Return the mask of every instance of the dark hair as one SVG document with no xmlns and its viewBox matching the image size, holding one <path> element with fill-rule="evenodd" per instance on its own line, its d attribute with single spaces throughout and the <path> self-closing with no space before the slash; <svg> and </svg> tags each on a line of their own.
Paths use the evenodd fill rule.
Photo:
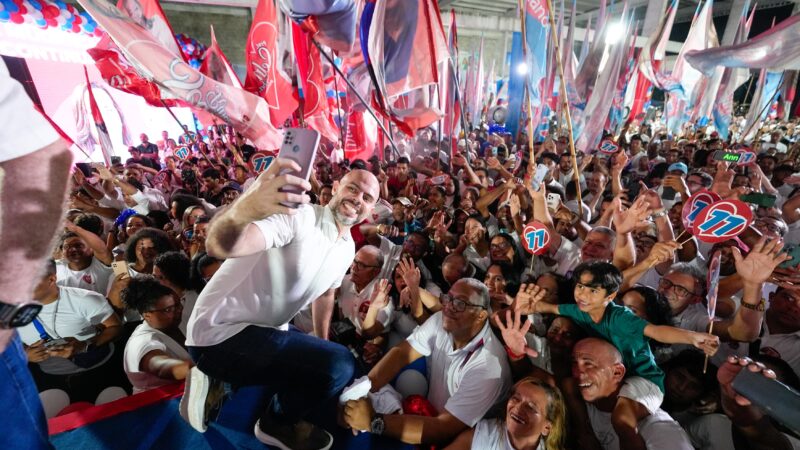
<svg viewBox="0 0 800 450">
<path fill-rule="evenodd" d="M 201 175 L 202 178 L 205 178 L 220 179 L 221 177 L 220 171 L 215 168 L 208 168 L 203 171 Z"/>
<path fill-rule="evenodd" d="M 50 259 L 46 260 L 44 264 L 44 267 L 45 271 L 44 275 L 53 275 L 57 273 L 57 268 L 56 263 L 54 259 L 50 258 Z"/>
<path fill-rule="evenodd" d="M 145 275 L 136 277 L 131 279 L 129 285 L 121 291 L 120 296 L 122 301 L 129 309 L 133 309 L 141 314 L 150 310 L 162 297 L 167 296 L 175 295 L 173 291 L 160 283 L 151 275 Z"/>
<path fill-rule="evenodd" d="M 59 240 L 58 248 L 63 249 L 64 244 L 67 239 L 74 238 L 79 238 L 81 237 L 77 234 L 73 232 L 69 231 L 65 231 L 60 235 Z"/>
<path fill-rule="evenodd" d="M 351 169 L 356 169 L 367 170 L 368 168 L 367 164 L 361 159 L 356 159 L 350 165 Z"/>
<path fill-rule="evenodd" d="M 151 240 L 155 247 L 157 254 L 161 254 L 175 249 L 169 237 L 164 231 L 152 228 L 142 228 L 127 241 L 127 248 L 125 252 L 125 260 L 129 263 L 136 263 L 136 247 L 139 241 L 146 238 Z"/>
<path fill-rule="evenodd" d="M 543 163 L 544 159 L 549 159 L 553 161 L 557 164 L 560 160 L 560 156 L 558 154 L 551 152 L 546 152 L 541 154 L 539 159 L 539 163 Z"/>
<path fill-rule="evenodd" d="M 104 224 L 101 218 L 94 214 L 86 213 L 82 213 L 75 217 L 73 221 L 75 225 L 92 233 L 99 237 L 103 235 L 104 229 Z"/>
<path fill-rule="evenodd" d="M 128 224 L 131 218 L 138 218 L 142 220 L 145 224 L 146 227 L 152 227 L 153 224 L 151 219 L 147 216 L 140 214 L 133 214 L 131 215 L 125 219 L 124 223 L 124 227 L 127 227 Z"/>
<path fill-rule="evenodd" d="M 136 188 L 138 191 L 143 192 L 144 188 L 143 184 L 137 180 L 132 178 L 127 178 L 126 182 Z"/>
<path fill-rule="evenodd" d="M 575 182 L 575 180 L 571 180 L 566 184 L 565 189 L 565 193 L 567 198 L 576 198 L 577 196 L 578 186 Z"/>
<path fill-rule="evenodd" d="M 757 162 L 760 162 L 766 159 L 772 159 L 775 164 L 777 164 L 777 158 L 774 157 L 774 156 L 764 153 L 763 153 L 757 156 Z"/>
<path fill-rule="evenodd" d="M 637 285 L 630 289 L 620 296 L 620 298 L 629 292 L 634 291 L 638 293 L 643 297 L 645 304 L 645 312 L 649 322 L 655 325 L 667 325 L 671 326 L 673 315 L 669 304 L 665 296 L 659 293 L 657 290 L 647 286 Z"/>
<path fill-rule="evenodd" d="M 511 264 L 504 262 L 494 262 L 489 265 L 486 271 L 487 274 L 490 267 L 495 266 L 500 268 L 502 274 L 506 281 L 506 285 L 505 292 L 513 297 L 516 296 L 520 286 L 520 278 L 519 276 L 521 272 L 516 270 Z"/>
<path fill-rule="evenodd" d="M 404 156 L 402 156 L 397 159 L 397 164 L 409 164 L 410 162 L 408 158 Z"/>
<path fill-rule="evenodd" d="M 715 391 L 719 386 L 716 375 L 717 371 L 717 367 L 713 364 L 708 364 L 708 369 L 704 375 L 703 369 L 705 357 L 703 353 L 693 349 L 689 349 L 681 352 L 663 364 L 664 373 L 673 369 L 682 368 L 686 369 L 690 376 L 700 381 L 703 387 L 703 392 Z"/>
<path fill-rule="evenodd" d="M 146 217 L 150 219 L 148 225 L 158 229 L 162 229 L 166 224 L 170 223 L 170 219 L 168 213 L 165 211 L 157 210 L 149 211 Z M 148 221 L 145 222 L 148 223 Z"/>
<path fill-rule="evenodd" d="M 607 296 L 612 294 L 618 291 L 622 282 L 622 274 L 613 264 L 600 261 L 592 261 L 580 264 L 573 270 L 573 281 L 578 284 L 582 275 L 586 273 L 590 274 L 592 278 L 591 282 L 584 284 L 588 287 L 605 289 Z"/>
<path fill-rule="evenodd" d="M 779 172 L 783 172 L 794 173 L 795 169 L 793 166 L 786 164 L 782 164 L 777 166 L 773 169 L 773 174 Z"/>
<path fill-rule="evenodd" d="M 171 197 L 170 205 L 173 203 L 177 203 L 175 217 L 177 220 L 181 220 L 183 216 L 184 211 L 190 206 L 196 206 L 194 205 L 202 206 L 202 202 L 198 197 L 184 193 L 176 193 Z"/>
<path fill-rule="evenodd" d="M 700 178 L 702 185 L 706 188 L 710 187 L 713 183 L 713 177 L 707 173 L 697 170 L 693 170 L 686 176 L 696 176 Z"/>
<path fill-rule="evenodd" d="M 209 223 L 211 219 L 209 216 L 199 216 L 201 217 L 197 217 L 195 221 L 195 225 L 198 224 L 205 223 Z"/>
<path fill-rule="evenodd" d="M 179 251 L 169 251 L 157 256 L 154 262 L 154 266 L 158 267 L 163 276 L 171 283 L 183 289 L 192 289 L 190 277 L 190 262 L 189 258 Z"/>
</svg>

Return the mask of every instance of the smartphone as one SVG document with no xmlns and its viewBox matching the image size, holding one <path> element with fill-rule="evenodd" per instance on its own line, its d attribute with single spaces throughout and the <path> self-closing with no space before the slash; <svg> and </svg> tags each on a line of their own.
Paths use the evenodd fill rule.
<svg viewBox="0 0 800 450">
<path fill-rule="evenodd" d="M 554 213 L 557 209 L 561 199 L 560 198 L 559 194 L 555 193 L 548 193 L 546 197 L 546 201 L 548 209 Z"/>
<path fill-rule="evenodd" d="M 79 169 L 83 174 L 85 178 L 90 178 L 93 176 L 91 163 L 75 163 L 75 167 Z"/>
<path fill-rule="evenodd" d="M 744 367 L 733 380 L 732 386 L 736 392 L 750 400 L 753 404 L 759 407 L 768 415 L 796 433 L 800 432 L 800 393 L 788 386 L 774 379 L 765 378 L 761 373 L 754 373 Z"/>
<path fill-rule="evenodd" d="M 800 262 L 800 246 L 796 245 L 790 245 L 784 248 L 782 252 L 790 255 L 791 259 L 782 263 L 781 263 L 779 267 L 789 269 L 797 266 Z"/>
<path fill-rule="evenodd" d="M 183 234 L 184 238 L 188 241 L 191 241 L 193 237 L 193 229 L 190 228 L 185 230 L 184 229 Z"/>
<path fill-rule="evenodd" d="M 52 339 L 48 341 L 47 341 L 43 344 L 45 348 L 47 348 L 66 345 L 68 342 L 64 339 Z"/>
<path fill-rule="evenodd" d="M 446 180 L 446 175 L 439 175 L 431 178 L 431 183 L 434 185 L 443 185 Z"/>
<path fill-rule="evenodd" d="M 777 196 L 771 194 L 759 193 L 749 193 L 751 194 L 746 194 L 739 197 L 742 201 L 749 203 L 754 204 L 760 207 L 769 208 L 773 207 L 776 204 Z"/>
<path fill-rule="evenodd" d="M 129 273 L 128 269 L 128 265 L 126 261 L 115 261 L 111 264 L 114 275 L 117 276 L 124 274 L 128 274 Z"/>
<path fill-rule="evenodd" d="M 721 161 L 734 163 L 738 162 L 741 157 L 741 153 L 728 152 L 721 150 L 716 150 L 713 155 L 713 159 L 716 161 Z"/>
<path fill-rule="evenodd" d="M 534 175 L 531 181 L 531 186 L 535 191 L 539 190 L 541 184 L 546 176 L 548 172 L 548 167 L 543 164 L 538 164 Z"/>
<path fill-rule="evenodd" d="M 308 181 L 309 180 L 314 163 L 320 139 L 319 133 L 313 130 L 304 128 L 287 128 L 285 132 L 283 143 L 279 151 L 278 158 L 285 158 L 295 161 L 300 167 L 300 172 L 285 169 L 280 172 L 281 175 L 288 173 Z M 302 194 L 303 191 L 296 187 L 291 187 L 287 188 L 282 188 L 281 191 Z M 281 202 L 284 206 L 295 208 L 300 205 L 289 202 Z"/>
<path fill-rule="evenodd" d="M 662 191 L 662 193 L 661 198 L 667 200 L 674 200 L 677 194 L 677 192 L 674 188 L 670 187 L 664 187 Z"/>
</svg>

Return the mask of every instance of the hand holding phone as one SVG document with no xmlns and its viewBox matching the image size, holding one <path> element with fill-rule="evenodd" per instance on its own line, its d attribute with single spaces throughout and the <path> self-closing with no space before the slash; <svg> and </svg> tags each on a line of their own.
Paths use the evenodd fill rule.
<svg viewBox="0 0 800 450">
<path fill-rule="evenodd" d="M 124 274 L 128 274 L 129 273 L 128 269 L 128 265 L 126 261 L 115 261 L 111 264 L 114 275 L 117 276 Z"/>
<path fill-rule="evenodd" d="M 533 190 L 538 191 L 542 182 L 543 182 L 549 170 L 548 167 L 542 164 L 538 164 L 535 171 L 534 175 L 531 181 L 531 186 Z"/>
</svg>

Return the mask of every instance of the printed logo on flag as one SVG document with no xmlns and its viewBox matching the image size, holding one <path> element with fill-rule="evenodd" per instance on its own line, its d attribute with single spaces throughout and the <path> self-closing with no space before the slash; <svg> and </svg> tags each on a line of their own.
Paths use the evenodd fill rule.
<svg viewBox="0 0 800 450">
<path fill-rule="evenodd" d="M 600 151 L 607 154 L 611 154 L 617 152 L 619 148 L 616 144 L 609 140 L 606 140 L 602 141 L 599 147 Z"/>
<path fill-rule="evenodd" d="M 175 148 L 174 155 L 183 160 L 187 158 L 188 157 L 190 153 L 189 149 L 185 146 L 181 146 L 176 149 Z"/>
<path fill-rule="evenodd" d="M 534 255 L 542 255 L 549 247 L 551 240 L 550 234 L 546 226 L 540 222 L 535 221 L 528 224 L 523 231 L 523 236 L 525 243 L 525 249 L 530 253 Z"/>
<path fill-rule="evenodd" d="M 256 152 L 252 157 L 251 161 L 254 171 L 258 173 L 264 172 L 269 167 L 271 163 L 274 159 L 274 156 L 265 154 L 261 152 Z"/>
<path fill-rule="evenodd" d="M 167 175 L 167 171 L 166 169 L 161 171 L 157 174 L 156 175 L 153 180 L 154 182 L 155 183 L 159 185 L 166 181 Z"/>
<path fill-rule="evenodd" d="M 526 0 L 526 10 L 528 15 L 540 22 L 544 26 L 548 26 L 549 18 L 547 10 L 547 5 L 546 1 L 540 0 Z"/>
<path fill-rule="evenodd" d="M 737 236 L 747 228 L 752 221 L 753 216 L 750 208 L 746 203 L 736 200 L 723 200 L 715 203 L 703 209 L 697 217 L 695 229 L 697 237 L 704 242 L 713 243 L 722 242 Z"/>
</svg>

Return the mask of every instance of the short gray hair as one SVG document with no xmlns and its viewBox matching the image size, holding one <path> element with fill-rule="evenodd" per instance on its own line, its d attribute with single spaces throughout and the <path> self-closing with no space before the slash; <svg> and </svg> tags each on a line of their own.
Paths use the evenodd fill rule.
<svg viewBox="0 0 800 450">
<path fill-rule="evenodd" d="M 595 232 L 607 235 L 611 239 L 611 243 L 612 251 L 615 246 L 616 242 L 616 232 L 608 227 L 603 226 L 599 226 L 592 229 L 589 233 Z"/>
<path fill-rule="evenodd" d="M 488 310 L 490 306 L 490 297 L 488 287 L 482 282 L 473 278 L 462 278 L 455 283 L 465 283 L 474 291 L 470 297 L 471 302 L 478 300 L 474 305 L 482 306 Z"/>
<path fill-rule="evenodd" d="M 678 262 L 671 266 L 667 273 L 677 273 L 694 277 L 696 285 L 700 288 L 700 292 L 693 292 L 694 294 L 702 296 L 705 295 L 706 275 L 706 271 L 693 264 L 685 262 Z"/>
<path fill-rule="evenodd" d="M 385 258 L 384 259 L 384 255 L 378 247 L 371 245 L 365 245 L 358 251 L 365 251 L 366 253 L 370 253 L 374 255 L 376 259 L 376 265 L 379 267 L 383 267 Z"/>
</svg>

